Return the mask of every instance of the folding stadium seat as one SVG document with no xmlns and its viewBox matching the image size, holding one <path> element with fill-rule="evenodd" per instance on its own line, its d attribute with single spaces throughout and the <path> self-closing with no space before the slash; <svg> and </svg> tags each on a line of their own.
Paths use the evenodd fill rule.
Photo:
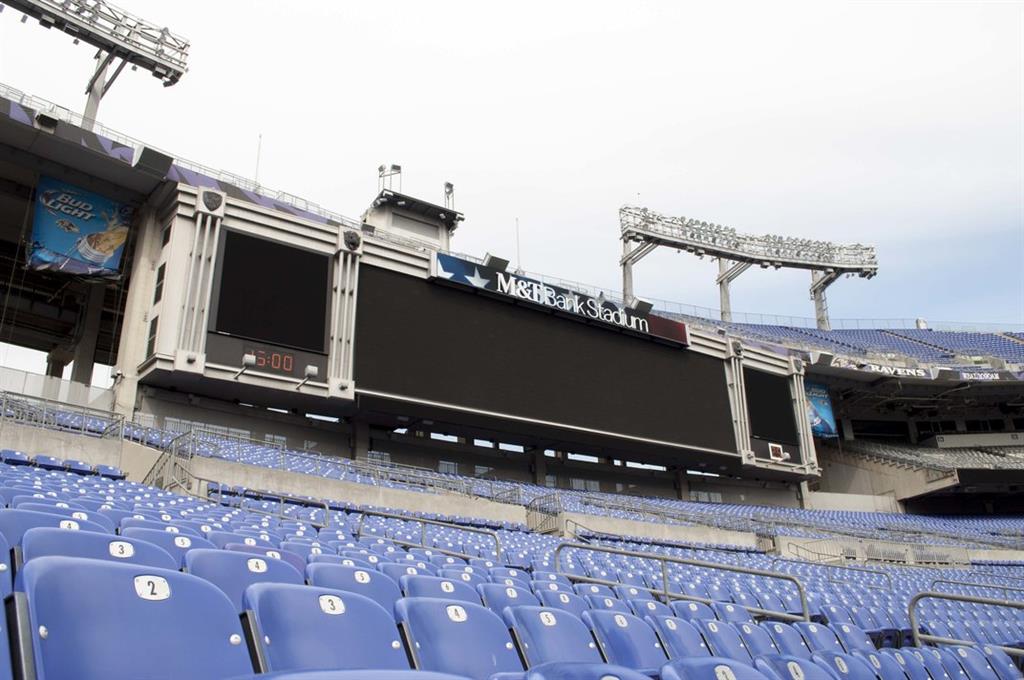
<svg viewBox="0 0 1024 680">
<path fill-rule="evenodd" d="M 603 659 L 588 628 L 580 619 L 565 611 L 537 606 L 517 606 L 504 611 L 503 620 L 510 630 L 529 667 L 552 662 L 573 662 L 602 663 Z"/>
<path fill-rule="evenodd" d="M 820 611 L 825 618 L 827 624 L 832 625 L 843 623 L 853 625 L 857 625 L 854 620 L 849 610 L 839 605 L 831 604 L 821 606 Z"/>
<path fill-rule="evenodd" d="M 421 575 L 434 576 L 433 572 L 424 569 L 411 563 L 407 564 L 389 563 L 379 563 L 378 570 L 389 577 L 397 583 L 403 576 L 409 575 L 410 576 Z"/>
<path fill-rule="evenodd" d="M 747 650 L 751 657 L 755 658 L 760 655 L 767 654 L 772 654 L 777 655 L 781 653 L 770 636 L 765 629 L 752 622 L 742 622 L 740 623 L 733 623 L 732 626 L 742 639 Z"/>
<path fill-rule="evenodd" d="M 582 620 L 592 632 L 606 660 L 610 663 L 641 671 L 645 673 L 656 672 L 667 660 L 666 654 L 652 628 L 646 623 L 633 615 L 604 610 L 583 612 Z"/>
<path fill-rule="evenodd" d="M 831 652 L 816 652 L 811 656 L 814 663 L 828 669 L 841 680 L 878 680 L 874 670 L 864 659 L 843 653 Z M 897 679 L 885 678 L 885 680 L 905 680 L 897 675 Z"/>
<path fill-rule="evenodd" d="M 372 570 L 340 565 L 316 562 L 306 565 L 306 577 L 310 584 L 315 586 L 356 593 L 374 600 L 391 614 L 396 601 L 402 597 L 398 584 L 385 574 Z"/>
<path fill-rule="evenodd" d="M 890 656 L 897 661 L 903 671 L 910 680 L 931 680 L 931 677 L 923 664 L 917 657 L 906 651 L 889 648 L 880 650 L 881 654 Z"/>
<path fill-rule="evenodd" d="M 534 580 L 548 580 L 557 581 L 567 585 L 571 586 L 571 583 L 565 575 L 554 572 L 539 570 L 534 570 L 532 575 Z"/>
<path fill-rule="evenodd" d="M 514 585 L 527 588 L 531 579 L 530 574 L 520 569 L 504 567 L 492 567 L 489 572 L 493 582 L 501 582 L 505 579 L 511 578 L 522 582 Z M 502 579 L 501 581 L 494 579 Z"/>
<path fill-rule="evenodd" d="M 627 586 L 620 585 L 613 588 L 613 589 L 617 598 L 624 600 L 641 599 L 653 599 L 652 593 L 644 588 L 626 585 Z"/>
<path fill-rule="evenodd" d="M 542 665 L 531 669 L 525 674 L 524 680 L 648 680 L 649 676 L 623 667 L 609 664 L 575 663 L 555 663 Z"/>
<path fill-rule="evenodd" d="M 875 645 L 865 631 L 851 624 L 842 623 L 840 624 L 833 624 L 829 626 L 838 637 L 843 647 L 848 653 L 852 653 L 856 651 L 871 652 L 876 651 Z"/>
<path fill-rule="evenodd" d="M 188 572 L 209 581 L 221 589 L 240 612 L 242 607 L 242 596 L 246 587 L 254 583 L 269 582 L 303 584 L 302 574 L 292 566 L 284 561 L 224 550 L 192 549 L 185 555 L 185 567 Z"/>
<path fill-rule="evenodd" d="M 17 466 L 26 466 L 31 465 L 31 460 L 25 453 L 9 449 L 0 450 L 0 462 L 8 465 Z"/>
<path fill-rule="evenodd" d="M 698 602 L 686 601 L 679 600 L 672 602 L 671 608 L 677 617 L 687 620 L 716 620 L 717 618 L 713 609 L 706 604 Z"/>
<path fill-rule="evenodd" d="M 269 540 L 265 540 L 255 536 L 243 534 L 239 532 L 235 532 L 215 530 L 207 533 L 206 538 L 218 548 L 225 548 L 228 543 L 237 543 L 252 546 L 258 546 L 270 549 L 277 549 L 279 546 Z M 184 528 L 180 528 L 184 533 Z"/>
<path fill-rule="evenodd" d="M 564 610 L 577 616 L 581 616 L 583 612 L 589 609 L 589 603 L 583 598 L 573 594 L 562 592 L 549 592 L 545 591 L 537 594 L 542 606 Z"/>
<path fill-rule="evenodd" d="M 480 604 L 480 598 L 475 589 L 460 581 L 431 576 L 413 575 L 405 575 L 400 578 L 400 587 L 405 597 L 431 597 L 454 600 L 476 604 Z"/>
<path fill-rule="evenodd" d="M 909 680 L 904 667 L 890 655 L 882 654 L 877 651 L 869 651 L 857 650 L 851 653 L 854 656 L 862 659 L 867 662 L 877 677 L 885 680 Z"/>
<path fill-rule="evenodd" d="M 835 632 L 827 626 L 815 623 L 797 622 L 792 625 L 803 635 L 808 647 L 814 652 L 824 652 L 847 653 Z"/>
<path fill-rule="evenodd" d="M 478 574 L 461 570 L 457 568 L 442 568 L 439 572 L 439 576 L 445 578 L 460 581 L 475 588 L 480 584 L 489 583 L 488 581 Z M 490 584 L 494 586 L 499 584 Z"/>
<path fill-rule="evenodd" d="M 729 658 L 749 663 L 752 659 L 751 655 L 736 629 L 730 623 L 719 621 L 695 621 L 694 625 L 699 630 L 706 641 L 710 650 L 714 656 Z"/>
<path fill-rule="evenodd" d="M 82 558 L 46 556 L 28 562 L 18 576 L 20 594 L 14 595 L 17 608 L 28 615 L 26 625 L 19 630 L 19 637 L 31 647 L 38 677 L 50 680 L 107 680 L 120 677 L 179 678 L 215 680 L 253 672 L 238 616 L 227 597 L 213 585 L 197 577 L 175 571 Z"/>
<path fill-rule="evenodd" d="M 750 664 L 729 659 L 714 657 L 675 660 L 662 667 L 660 675 L 661 680 L 770 680 L 768 676 L 757 670 Z M 808 676 L 807 680 L 814 680 Z"/>
<path fill-rule="evenodd" d="M 284 561 L 290 564 L 299 572 L 303 573 L 307 563 L 305 558 L 293 552 L 282 549 L 274 549 L 257 546 L 252 546 L 236 543 L 228 543 L 223 549 L 234 552 L 238 552 L 263 556 Z"/>
<path fill-rule="evenodd" d="M 0 511 L 0 532 L 11 547 L 19 546 L 25 532 L 34 527 L 52 527 L 74 531 L 80 530 L 106 534 L 111 534 L 103 526 L 87 520 L 78 520 L 51 513 L 17 509 L 5 509 Z"/>
<path fill-rule="evenodd" d="M 481 680 L 486 680 L 495 673 L 508 672 L 521 672 L 523 667 L 504 623 L 498 616 L 481 605 L 433 598 L 403 598 L 394 605 L 396 618 L 410 649 L 415 667 L 421 670 L 444 672 Z"/>
<path fill-rule="evenodd" d="M 749 612 L 742 606 L 737 604 L 722 602 L 715 602 L 711 606 L 719 620 L 729 622 L 750 622 L 753 620 Z"/>
<path fill-rule="evenodd" d="M 835 680 L 836 676 L 828 669 L 820 666 L 807 659 L 789 656 L 769 655 L 758 657 L 755 661 L 754 667 L 769 678 L 780 680 Z M 899 680 L 895 678 L 884 680 Z"/>
<path fill-rule="evenodd" d="M 782 655 L 791 656 L 811 660 L 812 653 L 803 637 L 797 629 L 786 623 L 774 622 L 765 622 L 760 625 L 767 631 Z"/>
<path fill-rule="evenodd" d="M 391 613 L 369 598 L 348 592 L 295 584 L 257 583 L 247 587 L 243 597 L 243 607 L 246 613 L 244 623 L 250 627 L 250 639 L 261 671 L 285 671 L 327 669 L 409 669 L 409 664 Z"/>
<path fill-rule="evenodd" d="M 192 549 L 213 549 L 215 546 L 204 538 L 190 536 L 154 529 L 144 528 L 129 527 L 121 529 L 121 536 L 144 541 L 159 546 L 174 558 L 178 563 L 178 569 L 184 567 L 186 554 Z"/>
<path fill-rule="evenodd" d="M 154 519 L 141 519 L 135 515 L 142 514 L 137 511 L 133 511 L 133 516 L 124 518 L 120 521 L 119 528 L 122 533 L 125 529 L 138 528 L 160 530 L 168 533 L 185 535 L 197 538 L 204 538 L 202 533 L 190 527 L 181 527 L 169 524 L 163 521 Z"/>
<path fill-rule="evenodd" d="M 645 620 L 655 632 L 663 648 L 671 659 L 712 655 L 698 629 L 690 622 L 676 617 L 666 616 L 646 616 Z"/>
<path fill-rule="evenodd" d="M 60 507 L 44 502 L 27 502 L 19 505 L 17 509 L 50 513 L 78 521 L 88 521 L 100 525 L 106 533 L 114 533 L 115 525 L 111 519 L 103 514 L 70 507 Z"/>
<path fill-rule="evenodd" d="M 586 598 L 591 610 L 597 610 L 614 611 L 622 613 L 631 614 L 631 611 L 626 603 L 614 597 L 604 597 L 589 595 Z"/>
<path fill-rule="evenodd" d="M 125 478 L 125 473 L 119 468 L 115 466 L 103 465 L 96 465 L 95 470 L 96 474 L 102 477 L 117 480 Z"/>
<path fill-rule="evenodd" d="M 64 468 L 64 461 L 61 459 L 47 455 L 40 454 L 33 457 L 33 462 L 37 467 L 48 470 L 60 470 Z"/>
<path fill-rule="evenodd" d="M 955 655 L 956 659 L 971 680 L 1001 680 L 1001 676 L 991 664 L 987 656 L 976 648 L 963 646 L 954 646 L 942 650 Z M 1004 672 L 1008 671 L 1004 668 Z"/>
<path fill-rule="evenodd" d="M 930 648 L 930 651 L 938 657 L 942 665 L 953 680 L 968 680 L 969 676 L 964 668 L 960 663 L 959 657 L 948 648 L 943 647 L 941 648 Z"/>
<path fill-rule="evenodd" d="M 73 531 L 47 527 L 36 527 L 25 532 L 22 541 L 21 552 L 23 563 L 47 555 L 60 555 L 72 557 L 82 557 L 151 566 L 164 569 L 177 570 L 179 566 L 174 558 L 163 549 L 155 545 L 139 539 L 106 535 L 93 532 Z"/>
<path fill-rule="evenodd" d="M 536 606 L 540 604 L 536 595 L 528 590 L 511 586 L 504 586 L 499 584 L 485 583 L 476 586 L 476 591 L 485 606 L 496 614 L 502 616 L 505 607 Z"/>
<path fill-rule="evenodd" d="M 573 586 L 573 590 L 581 597 L 594 596 L 615 598 L 617 594 L 608 586 L 600 584 L 586 583 L 580 583 Z"/>
<path fill-rule="evenodd" d="M 559 581 L 551 580 L 531 580 L 528 586 L 535 592 L 547 591 L 552 592 L 573 592 L 570 586 Z"/>
<path fill-rule="evenodd" d="M 642 599 L 632 599 L 627 602 L 633 614 L 640 618 L 647 616 L 673 616 L 672 610 L 666 605 L 653 599 Z"/>
<path fill-rule="evenodd" d="M 931 680 L 952 680 L 945 667 L 942 662 L 942 657 L 934 648 L 928 647 L 917 648 L 913 647 L 905 647 L 900 650 L 905 654 L 914 657 L 926 668 Z"/>
<path fill-rule="evenodd" d="M 1000 680 L 1021 680 L 1024 676 L 1021 671 L 1007 653 L 995 646 L 987 645 L 983 645 L 978 648 L 985 656 L 989 664 L 1000 678 Z"/>
</svg>

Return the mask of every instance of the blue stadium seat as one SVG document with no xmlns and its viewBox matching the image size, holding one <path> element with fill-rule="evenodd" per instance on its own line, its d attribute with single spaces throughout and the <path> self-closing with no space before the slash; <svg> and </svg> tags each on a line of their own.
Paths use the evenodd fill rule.
<svg viewBox="0 0 1024 680">
<path fill-rule="evenodd" d="M 555 608 L 564 610 L 577 616 L 581 616 L 583 612 L 589 609 L 589 603 L 584 599 L 578 595 L 562 592 L 543 592 L 536 594 L 542 606 Z"/>
<path fill-rule="evenodd" d="M 883 654 L 889 655 L 897 661 L 909 679 L 910 680 L 931 680 L 931 677 L 924 665 L 916 656 L 906 651 L 888 648 L 879 651 Z"/>
<path fill-rule="evenodd" d="M 997 647 L 989 645 L 983 645 L 978 648 L 984 655 L 1001 680 L 1021 680 L 1024 676 L 1021 671 L 1014 663 L 1010 656 L 1005 652 Z"/>
<path fill-rule="evenodd" d="M 226 550 L 236 552 L 259 555 L 281 560 L 288 563 L 301 573 L 303 573 L 307 562 L 303 557 L 293 552 L 283 549 L 276 549 L 259 546 L 252 546 L 236 543 L 229 543 L 223 548 Z"/>
<path fill-rule="evenodd" d="M 780 651 L 775 644 L 773 640 L 766 630 L 760 626 L 751 622 L 733 623 L 733 627 L 742 639 L 747 650 L 751 657 L 755 658 L 760 655 L 767 654 L 779 655 Z"/>
<path fill-rule="evenodd" d="M 722 602 L 716 602 L 711 606 L 719 620 L 732 623 L 739 622 L 751 622 L 752 618 L 749 612 L 742 606 L 737 604 Z"/>
<path fill-rule="evenodd" d="M 143 528 L 164 531 L 169 533 L 186 535 L 197 538 L 204 538 L 203 534 L 199 531 L 190 527 L 178 526 L 172 525 L 164 521 L 152 519 L 143 519 L 133 516 L 124 518 L 120 522 L 119 527 L 121 531 L 132 528 Z"/>
<path fill-rule="evenodd" d="M 405 575 L 400 578 L 400 586 L 405 597 L 428 597 L 455 600 L 476 604 L 480 604 L 480 597 L 472 587 L 460 581 L 440 577 L 419 575 L 412 576 Z"/>
<path fill-rule="evenodd" d="M 372 599 L 393 615 L 394 604 L 402 596 L 398 584 L 385 574 L 372 570 L 333 564 L 316 562 L 306 565 L 306 578 L 311 585 L 360 594 Z"/>
<path fill-rule="evenodd" d="M 573 662 L 602 663 L 603 659 L 590 632 L 581 620 L 569 613 L 561 610 L 535 606 L 519 606 L 506 609 L 503 617 L 525 659 L 528 667 L 555 662 Z"/>
<path fill-rule="evenodd" d="M 836 680 L 836 676 L 828 669 L 818 665 L 807 659 L 791 656 L 773 655 L 759 656 L 755 661 L 755 668 L 773 680 Z M 885 680 L 897 680 L 897 678 L 887 679 Z"/>
<path fill-rule="evenodd" d="M 537 606 L 539 601 L 536 595 L 530 591 L 522 588 L 491 583 L 485 583 L 475 586 L 478 596 L 485 606 L 496 614 L 502 616 L 505 607 Z"/>
<path fill-rule="evenodd" d="M 655 632 L 663 648 L 671 659 L 705 656 L 711 656 L 711 652 L 708 648 L 704 639 L 693 623 L 676 617 L 666 616 L 646 616 L 645 620 Z"/>
<path fill-rule="evenodd" d="M 647 589 L 629 585 L 619 585 L 612 588 L 617 598 L 627 601 L 637 599 L 653 599 L 653 595 Z"/>
<path fill-rule="evenodd" d="M 25 532 L 22 541 L 21 554 L 24 562 L 47 555 L 60 555 L 72 557 L 81 557 L 144 565 L 176 571 L 179 567 L 177 560 L 160 547 L 142 540 L 128 537 L 119 537 L 84 531 L 67 531 L 59 528 L 43 527 L 35 527 Z"/>
<path fill-rule="evenodd" d="M 171 533 L 157 529 L 129 527 L 121 529 L 121 536 L 149 542 L 162 548 L 178 562 L 178 569 L 184 568 L 186 554 L 192 549 L 213 549 L 215 546 L 204 538 L 189 536 L 183 534 Z"/>
<path fill-rule="evenodd" d="M 673 616 L 673 612 L 668 606 L 661 602 L 651 599 L 630 599 L 627 603 L 633 614 L 640 618 L 647 616 Z"/>
<path fill-rule="evenodd" d="M 481 680 L 486 680 L 496 673 L 520 672 L 524 670 L 507 628 L 499 617 L 481 605 L 434 598 L 403 598 L 394 605 L 396 618 L 408 642 L 416 669 L 443 672 Z"/>
<path fill-rule="evenodd" d="M 110 535 L 110 532 L 100 525 L 86 520 L 78 520 L 51 513 L 16 509 L 2 509 L 0 513 L 0 533 L 11 547 L 19 546 L 25 532 L 34 527 L 53 527 L 73 531 L 77 530 L 88 531 Z"/>
<path fill-rule="evenodd" d="M 193 680 L 217 680 L 253 672 L 238 616 L 227 597 L 213 585 L 191 575 L 150 567 L 71 557 L 45 556 L 28 562 L 18 576 L 18 588 L 24 592 L 24 600 L 18 599 L 18 606 L 27 608 L 29 626 L 19 632 L 23 640 L 30 640 L 38 677 L 48 680 L 107 680 L 120 677 L 145 678 L 189 678 Z"/>
<path fill-rule="evenodd" d="M 254 642 L 260 669 L 264 671 L 298 670 L 409 669 L 408 659 L 399 638 L 392 614 L 371 599 L 353 593 L 305 585 L 270 583 L 256 583 L 245 589 L 243 605 L 251 631 L 250 639 Z"/>
<path fill-rule="evenodd" d="M 861 658 L 843 653 L 831 652 L 815 652 L 812 656 L 812 660 L 817 664 L 828 669 L 842 680 L 877 680 L 874 670 L 866 661 Z"/>
<path fill-rule="evenodd" d="M 731 624 L 721 621 L 698 621 L 694 624 L 702 634 L 714 656 L 728 658 L 749 663 L 753 660 L 751 655 L 739 634 Z"/>
<path fill-rule="evenodd" d="M 514 585 L 525 588 L 529 588 L 531 577 L 529 573 L 519 569 L 504 567 L 491 567 L 489 573 L 492 578 L 492 582 L 499 582 L 503 583 L 505 579 L 510 578 L 521 582 Z"/>
<path fill-rule="evenodd" d="M 877 651 L 870 651 L 856 650 L 851 654 L 866 661 L 878 677 L 887 680 L 907 680 L 906 673 L 902 665 L 889 655 L 881 654 Z"/>
<path fill-rule="evenodd" d="M 602 584 L 584 583 L 580 583 L 573 586 L 573 590 L 581 597 L 594 596 L 603 597 L 616 598 L 616 595 L 610 587 Z"/>
<path fill-rule="evenodd" d="M 990 663 L 985 654 L 973 647 L 961 646 L 955 646 L 944 649 L 954 655 L 958 662 L 971 680 L 1001 680 L 1000 676 Z"/>
<path fill-rule="evenodd" d="M 951 676 L 947 672 L 942 662 L 942 658 L 934 648 L 928 647 L 919 648 L 911 647 L 903 647 L 901 651 L 917 659 L 926 669 L 929 675 L 932 680 L 952 680 Z"/>
<path fill-rule="evenodd" d="M 600 611 L 613 611 L 631 615 L 631 611 L 626 603 L 614 597 L 604 597 L 591 595 L 587 595 L 586 598 L 591 610 Z"/>
<path fill-rule="evenodd" d="M 660 675 L 661 680 L 773 680 L 747 663 L 739 662 L 731 659 L 712 657 L 674 660 L 662 667 Z"/>
<path fill-rule="evenodd" d="M 490 583 L 487 580 L 478 574 L 461 570 L 457 568 L 442 568 L 438 575 L 441 577 L 460 581 L 475 588 L 481 584 Z"/>
<path fill-rule="evenodd" d="M 106 533 L 115 533 L 115 523 L 108 517 L 100 513 L 72 507 L 60 507 L 44 502 L 26 502 L 18 505 L 17 509 L 42 512 L 59 515 L 75 521 L 88 521 L 101 526 Z"/>
<path fill-rule="evenodd" d="M 814 652 L 847 653 L 835 632 L 830 628 L 824 625 L 816 623 L 798 622 L 792 625 L 803 635 L 808 647 Z"/>
<path fill-rule="evenodd" d="M 798 658 L 810 660 L 812 653 L 802 635 L 794 628 L 788 624 L 777 622 L 765 622 L 760 624 L 769 634 L 782 655 L 793 656 Z"/>
<path fill-rule="evenodd" d="M 238 611 L 242 611 L 242 597 L 246 588 L 253 583 L 269 582 L 303 584 L 302 574 L 289 564 L 280 560 L 224 550 L 193 549 L 186 554 L 185 565 L 188 572 L 209 581 L 218 587 L 227 595 Z"/>
<path fill-rule="evenodd" d="M 560 581 L 554 580 L 532 580 L 529 585 L 530 589 L 534 592 L 550 591 L 551 592 L 573 592 L 571 586 Z"/>
<path fill-rule="evenodd" d="M 569 579 L 565 575 L 554 572 L 539 570 L 534 570 L 532 574 L 533 580 L 551 580 L 560 582 L 566 585 L 572 585 Z"/>
<path fill-rule="evenodd" d="M 432 571 L 429 571 L 412 563 L 405 564 L 393 563 L 382 563 L 378 564 L 378 571 L 379 571 L 398 583 L 403 576 L 425 575 L 430 576 L 434 575 Z"/>
<path fill-rule="evenodd" d="M 938 657 L 942 665 L 953 680 L 969 680 L 969 676 L 960 661 L 957 655 L 951 650 L 947 648 L 931 648 L 930 651 Z"/>
<path fill-rule="evenodd" d="M 592 610 L 583 613 L 582 620 L 592 632 L 606 660 L 610 663 L 641 671 L 645 673 L 657 671 L 667 660 L 666 653 L 651 627 L 642 620 L 630 614 L 607 610 L 599 611 Z"/>
<path fill-rule="evenodd" d="M 716 620 L 717 616 L 712 608 L 706 604 L 700 602 L 677 600 L 672 603 L 671 607 L 677 617 L 687 620 Z"/>
<path fill-rule="evenodd" d="M 302 671 L 259 674 L 233 677 L 228 680 L 465 680 L 464 677 L 442 673 L 408 670 L 328 670 L 326 671 Z"/>
<path fill-rule="evenodd" d="M 848 653 L 852 653 L 856 651 L 871 652 L 877 651 L 874 644 L 866 632 L 854 625 L 845 623 L 833 624 L 829 626 L 838 637 L 843 647 Z"/>
</svg>

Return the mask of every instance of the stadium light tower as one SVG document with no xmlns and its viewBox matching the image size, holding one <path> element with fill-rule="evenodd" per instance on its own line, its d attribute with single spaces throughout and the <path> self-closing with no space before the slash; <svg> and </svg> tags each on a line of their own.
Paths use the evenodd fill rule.
<svg viewBox="0 0 1024 680">
<path fill-rule="evenodd" d="M 97 48 L 97 66 L 86 87 L 87 101 L 84 113 L 85 127 L 92 128 L 95 122 L 100 101 L 126 66 L 131 63 L 133 69 L 141 67 L 162 81 L 165 87 L 175 84 L 186 73 L 189 42 L 168 30 L 134 16 L 102 0 L 1 0 L 4 4 L 37 20 L 46 28 L 56 28 L 72 36 L 76 42 L 83 41 Z M 107 77 L 108 69 L 116 60 L 120 60 L 111 76 Z"/>
<path fill-rule="evenodd" d="M 753 265 L 763 268 L 793 268 L 811 270 L 810 295 L 815 304 L 817 327 L 823 330 L 830 330 L 825 290 L 841 276 L 848 274 L 870 279 L 877 274 L 878 266 L 874 246 L 839 244 L 823 241 L 774 235 L 751 235 L 739 233 L 732 228 L 684 217 L 669 217 L 637 206 L 625 206 L 620 209 L 620 225 L 623 253 L 619 263 L 622 268 L 624 297 L 627 302 L 634 299 L 632 269 L 638 261 L 661 245 L 701 256 L 707 255 L 718 259 L 719 271 L 716 281 L 720 289 L 721 321 L 732 321 L 729 287 L 732 281 Z"/>
</svg>

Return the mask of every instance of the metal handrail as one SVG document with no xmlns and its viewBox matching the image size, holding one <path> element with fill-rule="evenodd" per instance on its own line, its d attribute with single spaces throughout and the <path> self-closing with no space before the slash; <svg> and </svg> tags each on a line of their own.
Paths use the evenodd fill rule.
<svg viewBox="0 0 1024 680">
<path fill-rule="evenodd" d="M 922 642 L 931 643 L 976 646 L 978 642 L 944 637 L 921 633 L 917 618 L 916 607 L 919 602 L 924 599 L 939 599 L 976 604 L 996 606 L 1024 610 L 1024 602 L 960 595 L 930 591 L 926 591 L 915 594 L 908 603 L 908 612 L 914 647 L 920 647 Z M 1011 647 L 986 643 L 989 646 L 998 648 L 1010 655 L 1024 657 L 1024 648 Z"/>
<path fill-rule="evenodd" d="M 457 530 L 486 535 L 492 538 L 495 544 L 495 555 L 501 557 L 501 541 L 496 531 L 436 520 L 408 516 L 381 511 L 367 510 L 360 510 L 360 518 L 356 528 L 355 537 L 362 537 L 363 525 L 367 516 L 373 516 L 389 518 L 412 522 L 419 522 L 421 531 L 421 544 L 417 546 L 407 542 L 402 542 L 409 545 L 431 549 L 436 549 L 426 545 L 426 529 L 427 525 L 441 526 Z M 452 554 L 468 557 L 468 555 L 451 551 Z M 438 552 L 449 552 L 438 548 Z"/>
<path fill-rule="evenodd" d="M 655 592 L 660 592 L 667 600 L 674 599 L 694 600 L 696 597 L 673 592 L 669 590 L 668 563 L 681 564 L 715 570 L 719 570 L 791 581 L 797 588 L 801 602 L 802 618 L 786 612 L 780 612 L 746 607 L 748 610 L 787 620 L 810 621 L 811 619 L 807 603 L 806 591 L 801 581 L 797 577 L 784 573 L 670 556 L 654 553 L 626 550 L 597 545 L 578 543 L 560 543 L 555 549 L 553 554 L 556 572 L 574 580 L 585 581 L 591 577 L 583 577 L 563 571 L 561 561 L 562 551 L 566 549 L 574 549 L 614 554 L 627 557 L 634 557 L 660 561 L 662 569 L 662 590 L 646 589 Z M 627 585 L 613 582 L 616 585 Z M 700 600 L 707 602 L 711 600 Z"/>
<path fill-rule="evenodd" d="M 893 591 L 893 582 L 890 574 L 882 570 L 865 567 L 842 565 L 821 565 L 833 569 L 837 569 L 858 571 L 862 572 L 880 574 L 885 577 L 889 590 Z M 829 582 L 867 587 L 881 589 L 881 586 L 877 586 L 849 581 L 834 580 L 829 572 Z"/>
<path fill-rule="evenodd" d="M 323 500 L 315 501 L 311 499 L 283 493 L 259 490 L 252 491 L 261 495 L 274 497 L 280 500 L 279 506 L 283 506 L 287 501 L 294 501 L 294 504 L 311 507 L 315 504 L 318 510 L 323 504 L 324 514 L 324 525 L 311 521 L 311 525 L 320 529 L 329 529 L 331 525 L 331 510 L 329 504 Z M 209 490 L 209 484 L 217 484 L 217 492 L 220 499 L 219 503 L 223 506 L 223 483 L 188 472 L 187 473 L 192 480 L 206 483 Z M 256 508 L 246 507 L 245 510 L 256 514 L 262 514 L 283 519 L 293 520 L 294 518 L 282 512 L 276 513 Z M 186 494 L 209 501 L 209 496 L 204 497 L 191 491 L 187 485 L 183 485 L 180 481 L 174 479 L 173 484 L 184 490 Z M 244 493 L 241 498 L 245 498 Z"/>
<path fill-rule="evenodd" d="M 945 579 L 934 579 L 929 587 L 933 588 L 938 584 L 943 584 L 968 586 L 993 589 L 994 590 L 1002 590 L 1004 594 L 1011 591 L 1013 592 L 1024 593 L 1024 588 L 1017 588 L 996 584 L 987 584 L 964 581 Z"/>
</svg>

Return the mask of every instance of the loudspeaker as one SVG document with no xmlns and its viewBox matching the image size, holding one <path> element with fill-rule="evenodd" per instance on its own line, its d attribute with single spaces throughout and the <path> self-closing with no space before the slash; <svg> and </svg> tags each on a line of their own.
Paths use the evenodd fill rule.
<svg viewBox="0 0 1024 680">
<path fill-rule="evenodd" d="M 146 146 L 139 146 L 135 150 L 132 164 L 134 168 L 154 177 L 165 178 L 173 163 L 173 158 Z"/>
</svg>

